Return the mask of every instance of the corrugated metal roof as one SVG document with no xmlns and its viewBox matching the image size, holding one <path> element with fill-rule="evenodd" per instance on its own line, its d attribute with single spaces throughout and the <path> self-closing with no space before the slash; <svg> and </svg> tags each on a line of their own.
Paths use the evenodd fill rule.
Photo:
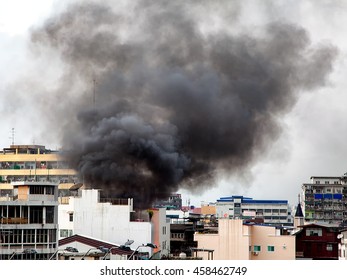
<svg viewBox="0 0 347 280">
<path fill-rule="evenodd" d="M 125 250 L 121 249 L 119 245 L 114 244 L 99 240 L 95 239 L 94 238 L 76 234 L 69 237 L 64 238 L 59 240 L 59 246 L 62 246 L 67 245 L 73 242 L 78 242 L 95 248 L 102 247 L 109 249 L 113 247 L 119 247 L 117 248 L 113 248 L 111 251 L 112 254 L 121 255 L 131 255 L 133 252 L 133 250 Z"/>
</svg>

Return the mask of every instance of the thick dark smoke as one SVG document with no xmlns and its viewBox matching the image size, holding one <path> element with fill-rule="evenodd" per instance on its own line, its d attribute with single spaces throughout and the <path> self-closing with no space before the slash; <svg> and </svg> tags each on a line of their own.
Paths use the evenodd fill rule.
<svg viewBox="0 0 347 280">
<path fill-rule="evenodd" d="M 70 151 L 70 160 L 88 186 L 105 189 L 106 195 L 134 197 L 136 207 L 147 207 L 155 198 L 164 198 L 181 186 L 197 188 L 218 178 L 218 174 L 232 174 L 242 173 L 270 148 L 281 132 L 280 120 L 283 115 L 291 110 L 297 99 L 304 91 L 324 86 L 327 76 L 331 70 L 336 51 L 332 46 L 312 46 L 306 31 L 298 26 L 277 22 L 268 25 L 253 34 L 233 33 L 221 28 L 207 31 L 203 29 L 203 13 L 209 14 L 202 4 L 186 4 L 190 1 L 128 1 L 132 4 L 122 9 L 115 9 L 105 5 L 88 3 L 68 7 L 64 12 L 48 20 L 45 25 L 33 32 L 32 41 L 41 48 L 48 48 L 57 52 L 66 64 L 66 77 L 59 86 L 62 100 L 68 109 L 60 114 L 70 121 L 65 128 L 63 147 Z M 79 86 L 82 93 L 79 98 L 72 98 L 68 86 L 73 93 Z M 211 1 L 222 10 L 224 1 Z M 229 17 L 236 17 L 234 10 Z"/>
</svg>

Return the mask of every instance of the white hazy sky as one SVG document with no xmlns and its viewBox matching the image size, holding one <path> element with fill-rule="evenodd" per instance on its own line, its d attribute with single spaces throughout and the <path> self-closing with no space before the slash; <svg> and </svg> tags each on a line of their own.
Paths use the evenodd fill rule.
<svg viewBox="0 0 347 280">
<path fill-rule="evenodd" d="M 320 89 L 302 94 L 293 110 L 282 120 L 284 129 L 281 137 L 273 146 L 270 152 L 252 168 L 253 177 L 245 181 L 233 180 L 222 182 L 203 193 L 194 194 L 181 190 L 185 204 L 188 198 L 193 205 L 198 205 L 202 201 L 213 201 L 223 196 L 240 195 L 249 196 L 255 199 L 285 199 L 294 205 L 301 188 L 301 184 L 309 181 L 311 176 L 339 176 L 347 171 L 346 157 L 347 153 L 347 114 L 346 110 L 347 98 L 346 90 L 347 82 L 346 76 L 347 68 L 346 52 L 347 48 L 347 1 L 331 0 L 311 1 L 307 0 L 299 1 L 294 0 L 272 1 L 234 1 L 242 4 L 240 19 L 246 27 L 252 27 L 267 21 L 278 20 L 285 20 L 300 25 L 308 31 L 313 44 L 329 43 L 339 48 L 339 54 L 330 77 L 328 85 Z M 30 91 L 35 90 L 28 85 L 22 88 L 23 99 L 18 101 L 18 106 L 22 106 L 23 110 L 17 110 L 12 114 L 6 107 L 6 100 L 5 95 L 11 86 L 24 78 L 26 72 L 35 71 L 36 65 L 31 56 L 27 47 L 28 34 L 31 27 L 40 23 L 52 13 L 67 3 L 77 1 L 30 0 L 14 0 L 8 1 L 0 0 L 0 75 L 1 79 L 0 90 L 0 108 L 2 115 L 0 122 L 0 148 L 11 145 L 11 129 L 15 127 L 15 144 L 41 144 L 51 148 L 56 148 L 58 144 L 49 138 L 45 138 L 33 122 L 38 121 L 43 117 L 37 111 L 24 107 L 26 99 L 30 98 Z"/>
</svg>

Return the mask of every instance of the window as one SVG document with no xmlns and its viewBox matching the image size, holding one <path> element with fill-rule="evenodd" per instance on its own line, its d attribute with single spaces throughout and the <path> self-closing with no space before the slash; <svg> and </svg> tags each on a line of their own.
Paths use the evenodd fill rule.
<svg viewBox="0 0 347 280">
<path fill-rule="evenodd" d="M 33 224 L 42 224 L 43 222 L 43 211 L 42 207 L 36 206 L 30 206 L 30 223 Z"/>
<path fill-rule="evenodd" d="M 184 233 L 172 233 L 171 236 L 171 238 L 176 239 L 184 239 Z"/>
<path fill-rule="evenodd" d="M 44 194 L 44 191 L 45 187 L 43 186 L 30 186 L 29 193 L 32 194 Z"/>
<path fill-rule="evenodd" d="M 73 213 L 69 213 L 69 221 L 72 222 L 73 222 Z"/>
<path fill-rule="evenodd" d="M 61 229 L 60 232 L 60 237 L 68 237 L 73 235 L 73 234 L 72 230 L 65 229 Z M 54 238 L 50 238 L 51 242 L 53 239 Z M 54 240 L 55 242 L 55 237 Z"/>
<path fill-rule="evenodd" d="M 273 246 L 267 246 L 268 253 L 269 252 L 274 252 L 275 251 L 275 247 Z"/>
<path fill-rule="evenodd" d="M 54 187 L 52 186 L 47 186 L 46 189 L 46 194 L 49 195 L 54 195 Z"/>
<path fill-rule="evenodd" d="M 33 229 L 25 229 L 23 232 L 23 243 L 35 243 L 35 230 Z"/>
<path fill-rule="evenodd" d="M 166 226 L 163 226 L 162 230 L 162 234 L 165 235 L 166 235 Z"/>
<path fill-rule="evenodd" d="M 47 243 L 48 234 L 48 230 L 46 229 L 37 229 L 36 232 L 36 243 Z"/>
<path fill-rule="evenodd" d="M 332 244 L 327 244 L 326 249 L 328 251 L 333 251 L 333 248 Z"/>
<path fill-rule="evenodd" d="M 306 231 L 306 236 L 322 236 L 322 229 L 320 228 L 307 228 Z"/>
<path fill-rule="evenodd" d="M 254 252 L 260 252 L 261 250 L 261 246 L 257 245 L 254 245 L 253 249 L 254 247 Z"/>
<path fill-rule="evenodd" d="M 46 209 L 46 223 L 54 223 L 54 207 L 50 206 L 47 206 Z"/>
</svg>

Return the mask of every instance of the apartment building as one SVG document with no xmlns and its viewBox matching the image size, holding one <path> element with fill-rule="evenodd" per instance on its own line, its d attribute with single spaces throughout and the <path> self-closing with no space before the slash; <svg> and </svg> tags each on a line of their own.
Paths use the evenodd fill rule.
<svg viewBox="0 0 347 280">
<path fill-rule="evenodd" d="M 58 247 L 58 240 L 57 236 L 58 230 L 58 186 L 52 183 L 30 182 L 22 182 L 12 182 L 13 191 L 13 195 L 0 196 L 0 259 L 8 260 L 9 259 L 25 259 L 48 260 Z"/>
<path fill-rule="evenodd" d="M 342 176 L 337 177 L 319 176 L 312 176 L 310 183 L 304 183 L 302 186 L 302 205 L 306 223 L 307 222 L 315 222 L 342 223 L 347 220 L 347 173 Z"/>
<path fill-rule="evenodd" d="M 223 197 L 217 200 L 216 205 L 216 210 L 217 218 L 244 219 L 253 219 L 255 218 L 262 219 L 264 224 L 286 225 L 290 226 L 293 225 L 293 218 L 291 214 L 291 210 L 288 204 L 288 200 L 255 200 L 251 198 L 247 197 L 239 196 L 232 196 L 230 197 Z"/>
<path fill-rule="evenodd" d="M 49 181 L 58 183 L 58 189 L 68 189 L 78 181 L 76 171 L 70 168 L 64 157 L 64 153 L 60 151 L 51 150 L 41 145 L 12 145 L 8 148 L 4 148 L 0 155 L 0 195 L 11 194 L 12 186 L 12 182 L 23 181 L 47 182 Z"/>
</svg>

